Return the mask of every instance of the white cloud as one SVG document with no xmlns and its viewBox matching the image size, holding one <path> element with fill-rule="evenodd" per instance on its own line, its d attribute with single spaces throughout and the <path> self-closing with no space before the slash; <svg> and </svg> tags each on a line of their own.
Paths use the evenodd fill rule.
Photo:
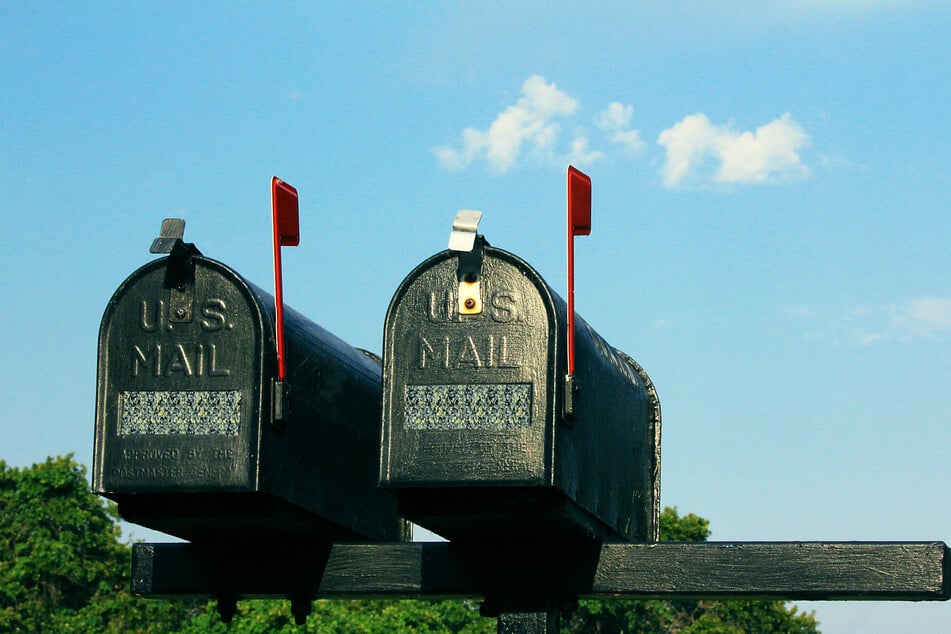
<svg viewBox="0 0 951 634">
<path fill-rule="evenodd" d="M 703 113 L 686 117 L 672 127 L 661 132 L 657 142 L 666 148 L 666 161 L 663 172 L 665 186 L 672 187 L 692 182 L 710 181 L 727 184 L 744 184 L 773 182 L 787 180 L 808 174 L 808 168 L 803 164 L 798 151 L 808 144 L 809 137 L 789 113 L 751 132 L 738 132 L 727 126 L 715 126 Z"/>
<path fill-rule="evenodd" d="M 720 135 L 704 114 L 687 116 L 671 128 L 663 131 L 658 138 L 658 143 L 666 148 L 667 156 L 664 172 L 664 183 L 670 187 L 675 186 L 683 181 L 689 173 L 693 169 L 706 159 L 709 154 L 715 153 L 720 144 L 718 140 Z"/>
<path fill-rule="evenodd" d="M 456 143 L 431 149 L 441 166 L 450 171 L 464 170 L 476 162 L 485 162 L 495 173 L 506 173 L 528 158 L 543 164 L 565 164 L 587 165 L 608 158 L 608 150 L 629 156 L 642 152 L 646 147 L 639 131 L 632 127 L 634 107 L 618 101 L 611 102 L 593 117 L 594 137 L 575 122 L 564 134 L 563 126 L 579 113 L 580 101 L 539 75 L 533 75 L 524 81 L 518 100 L 499 113 L 486 128 L 466 127 Z M 666 149 L 666 159 L 663 169 L 663 182 L 667 186 L 716 183 L 730 185 L 784 181 L 807 175 L 809 171 L 798 153 L 809 141 L 808 135 L 789 113 L 751 131 L 737 131 L 728 126 L 714 125 L 702 112 L 686 117 L 660 133 L 658 143 Z"/>
<path fill-rule="evenodd" d="M 604 158 L 604 153 L 597 150 L 590 150 L 588 147 L 588 139 L 584 136 L 578 136 L 571 142 L 571 149 L 567 158 L 569 163 L 578 166 L 588 165 Z"/>
<path fill-rule="evenodd" d="M 530 77 L 523 83 L 521 96 L 516 103 L 499 114 L 486 130 L 467 128 L 462 132 L 461 147 L 439 147 L 434 149 L 437 158 L 446 169 L 459 171 L 479 159 L 486 160 L 494 171 L 504 173 L 512 169 L 525 147 L 542 156 L 552 156 L 560 133 L 560 127 L 554 120 L 572 115 L 578 110 L 578 101 L 559 89 L 554 83 L 549 83 L 541 76 L 535 75 Z M 586 150 L 586 141 L 582 139 L 581 150 Z"/>
<path fill-rule="evenodd" d="M 951 298 L 925 297 L 913 300 L 907 305 L 905 312 L 912 323 L 920 330 L 927 332 L 933 332 L 947 330 L 951 330 Z"/>
<path fill-rule="evenodd" d="M 642 150 L 644 146 L 639 131 L 630 129 L 630 124 L 633 114 L 633 107 L 616 102 L 611 102 L 608 107 L 597 116 L 595 120 L 597 126 L 609 135 L 610 140 L 614 143 L 624 146 L 636 152 Z"/>
<path fill-rule="evenodd" d="M 543 77 L 535 75 L 528 78 L 522 86 L 523 97 L 517 102 L 517 107 L 522 107 L 530 112 L 534 112 L 545 118 L 558 115 L 569 115 L 575 113 L 579 103 L 573 98 L 558 89 L 554 83 L 547 83 Z"/>
<path fill-rule="evenodd" d="M 899 304 L 876 306 L 861 306 L 846 310 L 831 310 L 813 306 L 795 306 L 787 310 L 788 315 L 808 325 L 805 337 L 811 340 L 828 340 L 838 345 L 858 345 L 865 346 L 886 342 L 906 343 L 938 337 L 951 332 L 951 299 L 931 296 L 913 299 Z"/>
</svg>

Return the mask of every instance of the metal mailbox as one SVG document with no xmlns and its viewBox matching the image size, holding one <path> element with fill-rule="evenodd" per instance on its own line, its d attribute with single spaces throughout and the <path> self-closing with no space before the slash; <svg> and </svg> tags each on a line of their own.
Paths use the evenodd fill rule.
<svg viewBox="0 0 951 634">
<path fill-rule="evenodd" d="M 170 256 L 143 265 L 120 285 L 107 306 L 100 326 L 93 489 L 116 502 L 125 519 L 190 540 L 234 541 L 264 535 L 289 538 L 400 540 L 405 534 L 393 495 L 378 488 L 381 371 L 379 358 L 356 349 L 289 308 L 285 314 L 287 377 L 283 384 L 277 381 L 273 298 L 226 265 L 179 246 Z"/>
<path fill-rule="evenodd" d="M 480 236 L 472 252 L 444 251 L 423 262 L 404 279 L 390 303 L 385 322 L 383 392 L 383 440 L 380 482 L 399 496 L 401 515 L 452 540 L 485 540 L 493 537 L 543 539 L 595 538 L 610 541 L 655 541 L 659 522 L 660 408 L 655 390 L 643 369 L 627 355 L 611 347 L 581 319 L 576 319 L 576 368 L 574 381 L 566 380 L 566 305 L 531 266 L 513 254 L 488 246 Z"/>
</svg>

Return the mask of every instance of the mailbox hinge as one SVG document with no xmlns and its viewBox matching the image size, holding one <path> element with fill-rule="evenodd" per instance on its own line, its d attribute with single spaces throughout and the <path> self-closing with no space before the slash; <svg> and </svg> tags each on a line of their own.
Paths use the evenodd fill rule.
<svg viewBox="0 0 951 634">
<path fill-rule="evenodd" d="M 460 315 L 474 315 L 483 313 L 482 287 L 481 282 L 482 278 L 483 248 L 487 243 L 482 235 L 477 235 L 472 251 L 462 251 L 458 252 L 459 261 L 457 270 L 458 288 L 458 309 Z"/>
<path fill-rule="evenodd" d="M 191 323 L 193 319 L 194 295 L 194 283 L 193 276 L 191 280 L 179 280 L 180 284 L 169 288 L 169 323 Z"/>
<path fill-rule="evenodd" d="M 166 218 L 162 223 L 159 237 L 155 238 L 150 248 L 150 253 L 163 253 L 168 255 L 164 284 L 169 291 L 169 323 L 191 323 L 194 315 L 194 267 L 193 256 L 201 254 L 194 244 L 183 242 L 185 219 Z"/>
<path fill-rule="evenodd" d="M 483 313 L 483 307 L 481 283 L 483 256 L 483 246 L 487 243 L 482 235 L 477 235 L 477 228 L 483 212 L 472 210 L 460 210 L 454 220 L 449 242 L 449 249 L 458 253 L 459 261 L 457 272 L 458 284 L 458 311 L 460 315 L 476 315 Z"/>
</svg>

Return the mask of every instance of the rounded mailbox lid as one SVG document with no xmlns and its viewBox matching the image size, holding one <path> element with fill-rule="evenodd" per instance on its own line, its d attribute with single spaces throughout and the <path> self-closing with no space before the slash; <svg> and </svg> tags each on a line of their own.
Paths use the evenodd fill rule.
<svg viewBox="0 0 951 634">
<path fill-rule="evenodd" d="M 440 253 L 423 262 L 404 280 L 390 304 L 385 324 L 382 483 L 389 486 L 414 485 L 435 486 L 523 485 L 544 484 L 550 480 L 552 426 L 555 410 L 557 369 L 562 363 L 559 357 L 556 298 L 530 265 L 508 252 L 484 246 L 478 275 L 470 278 L 462 273 L 463 257 L 453 250 Z"/>
<path fill-rule="evenodd" d="M 271 328 L 248 283 L 224 264 L 198 256 L 191 258 L 187 270 L 174 271 L 167 257 L 143 266 L 124 281 L 109 302 L 100 327 L 96 433 L 93 479 L 94 488 L 101 493 L 181 491 L 223 487 L 243 491 L 256 487 L 254 469 L 257 446 L 264 352 Z"/>
</svg>

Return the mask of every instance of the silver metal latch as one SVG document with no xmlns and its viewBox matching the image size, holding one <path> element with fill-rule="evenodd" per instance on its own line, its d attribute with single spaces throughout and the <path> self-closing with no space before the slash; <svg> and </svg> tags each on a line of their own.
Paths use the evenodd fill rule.
<svg viewBox="0 0 951 634">
<path fill-rule="evenodd" d="M 177 243 L 183 241 L 185 223 L 185 219 L 167 218 L 162 223 L 159 237 L 155 238 L 150 248 L 150 253 L 157 254 L 168 254 L 172 252 Z"/>
<path fill-rule="evenodd" d="M 192 323 L 194 316 L 194 266 L 191 256 L 200 255 L 200 251 L 192 244 L 184 242 L 185 219 L 168 218 L 163 220 L 159 236 L 153 240 L 149 251 L 154 254 L 168 254 L 164 284 L 169 293 L 169 305 L 170 309 L 169 324 L 178 323 Z"/>
<path fill-rule="evenodd" d="M 475 210 L 461 210 L 457 214 L 453 223 L 453 230 L 450 236 L 449 249 L 459 252 L 458 283 L 458 312 L 462 315 L 474 315 L 483 313 L 483 306 L 481 288 L 482 246 L 484 240 L 480 240 L 477 246 L 477 229 L 483 213 Z"/>
<path fill-rule="evenodd" d="M 473 210 L 460 210 L 455 217 L 453 224 L 453 230 L 450 236 L 448 248 L 454 251 L 462 251 L 467 252 L 472 251 L 477 233 L 477 228 L 483 214 L 481 211 Z"/>
</svg>

